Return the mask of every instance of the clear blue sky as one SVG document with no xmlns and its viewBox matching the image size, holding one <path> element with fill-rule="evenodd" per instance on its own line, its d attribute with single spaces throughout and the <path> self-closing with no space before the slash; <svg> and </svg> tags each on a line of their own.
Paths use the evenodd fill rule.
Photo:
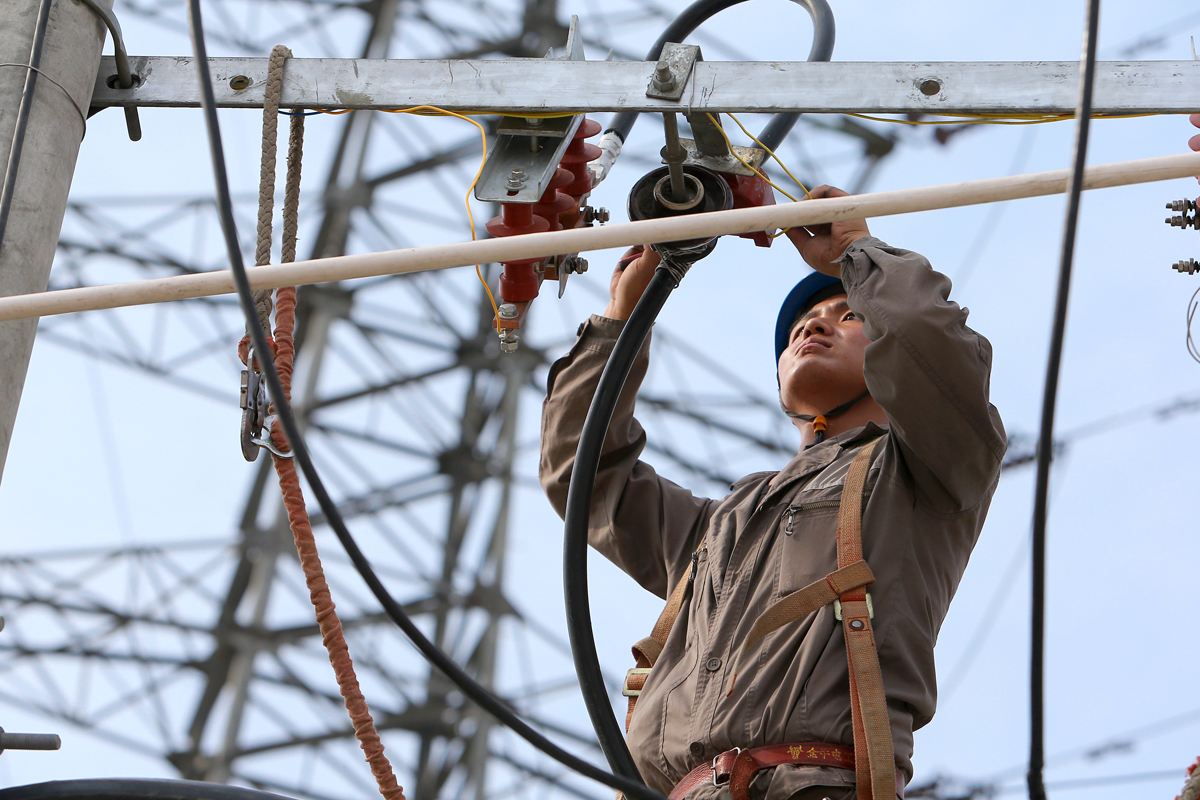
<svg viewBox="0 0 1200 800">
<path fill-rule="evenodd" d="M 1177 769 L 1180 777 L 1105 787 L 1051 790 L 1053 798 L 1175 797 L 1186 765 L 1200 752 L 1200 700 L 1196 699 L 1195 566 L 1200 560 L 1193 513 L 1198 416 L 1184 413 L 1163 419 L 1143 409 L 1200 396 L 1200 369 L 1184 348 L 1184 312 L 1200 278 L 1174 274 L 1172 262 L 1200 255 L 1200 237 L 1163 226 L 1165 201 L 1198 194 L 1193 181 L 1090 192 L 1083 201 L 1058 417 L 1060 432 L 1099 431 L 1092 423 L 1124 414 L 1134 423 L 1071 442 L 1056 466 L 1051 494 L 1047 685 L 1047 783 Z M 129 369 L 103 363 L 42 338 L 36 349 L 0 497 L 12 550 L 232 537 L 250 475 L 234 445 L 237 375 L 229 356 L 206 360 L 196 370 L 229 372 L 230 401 L 220 404 Z M 937 648 L 942 697 L 937 718 L 917 736 L 917 784 L 945 774 L 971 781 L 1004 777 L 1019 796 L 1027 745 L 1028 593 L 1032 467 L 1007 472 Z M 892 244 L 920 251 L 955 280 L 955 299 L 971 309 L 971 324 L 991 339 L 996 357 L 991 392 L 1011 434 L 1031 437 L 1036 431 L 1064 206 L 1060 197 L 876 220 L 871 229 Z M 859 3 L 836 1 L 839 61 L 1072 60 L 1079 56 L 1083 3 Z M 664 313 L 659 328 L 691 344 L 766 392 L 772 387 L 770 333 L 778 300 L 801 272 L 798 258 L 783 244 L 764 252 L 738 240 L 726 243 L 691 273 Z M 73 197 L 205 194 L 211 188 L 197 111 L 144 111 L 145 142 L 127 143 L 120 114 L 108 111 L 90 120 Z M 886 190 L 1064 167 L 1071 157 L 1072 122 L 1032 127 L 987 126 L 936 146 L 928 133 L 908 135 L 871 184 Z M 562 632 L 558 522 L 535 489 L 519 490 L 508 590 L 540 623 Z M 1187 59 L 1200 19 L 1178 3 L 1106 2 L 1101 27 L 1101 58 Z M 653 622 L 660 604 L 597 558 L 591 577 L 598 639 L 606 670 L 623 672 L 629 645 Z M 0 761 L 0 785 L 56 777 L 107 774 L 169 774 L 156 763 L 75 733 L 62 755 L 7 753 Z M 801 58 L 810 29 L 804 13 L 786 3 L 761 1 L 723 16 L 717 34 L 757 60 Z M 1193 130 L 1182 116 L 1097 122 L 1089 162 L 1102 163 L 1182 152 Z M 223 113 L 235 190 L 251 191 L 257 174 L 257 113 Z M 846 144 L 816 137 L 780 152 L 791 163 L 811 158 L 829 182 L 847 184 L 855 163 Z M 561 309 L 541 309 L 530 335 L 544 341 L 561 336 L 604 301 L 576 284 Z M 133 53 L 187 53 L 182 37 L 126 14 L 122 21 Z M 335 126 L 331 117 L 311 120 L 308 175 L 320 181 Z M 643 165 L 625 164 L 595 193 L 595 202 L 618 210 Z M 545 700 L 544 713 L 584 728 L 582 705 L 570 693 Z M 213 268 L 223 263 L 214 230 L 179 227 Z M 4 705 L 0 722 L 6 729 L 71 730 Z M 586 283 L 606 287 L 611 254 L 594 254 Z M 622 39 L 632 51 L 643 52 L 657 31 L 627 26 Z M 644 119 L 633 138 L 643 155 L 657 148 L 657 126 Z M 413 243 L 464 237 L 414 225 L 402 234 Z M 451 195 L 432 200 L 448 216 L 469 176 L 465 168 Z M 521 418 L 523 442 L 536 435 L 536 408 L 527 404 Z M 126 317 L 139 336 L 154 329 L 149 313 Z M 567 661 L 547 650 L 545 674 L 562 675 Z M 709 60 L 728 58 L 712 40 L 699 39 Z M 183 338 L 200 328 L 178 319 L 170 335 Z M 534 451 L 525 450 L 520 471 L 534 475 Z M 666 385 L 677 378 L 660 366 L 650 380 Z M 446 120 L 432 130 L 463 136 L 457 124 Z M 699 374 L 692 388 L 702 395 L 709 377 Z M 586 31 L 592 3 L 579 3 Z M 1142 729 L 1185 714 L 1166 728 Z"/>
</svg>

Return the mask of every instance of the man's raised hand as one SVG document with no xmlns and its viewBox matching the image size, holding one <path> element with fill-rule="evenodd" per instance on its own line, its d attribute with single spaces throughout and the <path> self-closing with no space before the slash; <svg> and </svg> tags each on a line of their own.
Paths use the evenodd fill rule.
<svg viewBox="0 0 1200 800">
<path fill-rule="evenodd" d="M 1190 148 L 1194 151 L 1200 152 L 1200 134 L 1191 137 L 1188 143 Z M 1193 126 L 1200 128 L 1200 113 L 1190 115 L 1189 120 Z M 1200 181 L 1200 176 L 1196 176 L 1199 183 Z"/>
<path fill-rule="evenodd" d="M 637 245 L 626 251 L 616 265 L 610 284 L 610 301 L 603 314 L 608 319 L 627 320 L 644 292 L 661 260 L 659 254 L 649 246 Z"/>
<path fill-rule="evenodd" d="M 853 219 L 789 229 L 787 235 L 804 259 L 812 268 L 831 276 L 840 277 L 841 268 L 838 260 L 848 246 L 859 239 L 871 235 L 865 219 Z M 811 191 L 808 199 L 817 199 L 849 196 L 847 192 L 829 185 L 821 185 Z"/>
</svg>

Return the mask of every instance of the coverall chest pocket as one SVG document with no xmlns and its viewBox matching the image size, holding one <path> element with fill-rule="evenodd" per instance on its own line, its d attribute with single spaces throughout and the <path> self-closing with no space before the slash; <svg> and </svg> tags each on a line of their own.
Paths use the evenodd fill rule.
<svg viewBox="0 0 1200 800">
<path fill-rule="evenodd" d="M 841 484 L 799 491 L 789 498 L 780 515 L 775 541 L 778 564 L 777 595 L 787 594 L 825 576 L 836 568 L 836 534 L 838 513 L 842 494 Z"/>
</svg>

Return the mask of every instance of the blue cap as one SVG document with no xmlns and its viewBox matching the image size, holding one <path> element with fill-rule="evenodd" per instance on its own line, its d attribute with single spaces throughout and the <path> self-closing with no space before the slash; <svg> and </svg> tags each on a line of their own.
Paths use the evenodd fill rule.
<svg viewBox="0 0 1200 800">
<path fill-rule="evenodd" d="M 778 315 L 775 332 L 775 352 L 777 364 L 782 353 L 787 346 L 792 326 L 799 316 L 821 301 L 837 294 L 846 293 L 840 279 L 815 271 L 799 282 L 789 293 L 783 303 Z"/>
</svg>

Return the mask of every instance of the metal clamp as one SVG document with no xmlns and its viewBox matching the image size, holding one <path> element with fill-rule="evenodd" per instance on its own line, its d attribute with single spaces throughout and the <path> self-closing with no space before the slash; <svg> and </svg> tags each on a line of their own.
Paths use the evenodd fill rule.
<svg viewBox="0 0 1200 800">
<path fill-rule="evenodd" d="M 110 88 L 126 90 L 134 88 L 142 83 L 140 77 L 133 74 L 129 65 L 128 53 L 118 21 L 112 11 L 102 6 L 94 0 L 79 0 L 104 23 L 112 37 L 117 73 L 115 82 L 109 79 Z M 131 141 L 140 141 L 142 134 L 137 106 L 131 105 L 124 108 L 128 136 Z"/>
<path fill-rule="evenodd" d="M 865 600 L 869 618 L 874 620 L 874 611 L 872 599 L 870 592 L 865 592 Z M 836 620 L 841 621 L 843 618 L 841 601 L 838 599 L 833 600 L 834 615 Z"/>
<path fill-rule="evenodd" d="M 677 101 L 681 100 L 685 88 L 697 61 L 702 59 L 699 46 L 673 43 L 664 43 L 660 56 L 647 86 L 646 97 Z"/>
<path fill-rule="evenodd" d="M 269 413 L 270 404 L 261 374 L 258 370 L 247 367 L 241 371 L 240 400 L 241 415 L 240 436 L 240 446 L 245 461 L 252 462 L 256 460 L 260 448 L 265 449 L 278 458 L 293 458 L 294 454 L 289 451 L 283 451 L 276 447 L 269 436 L 274 416 Z M 247 363 L 254 364 L 253 348 L 248 351 Z"/>
</svg>

